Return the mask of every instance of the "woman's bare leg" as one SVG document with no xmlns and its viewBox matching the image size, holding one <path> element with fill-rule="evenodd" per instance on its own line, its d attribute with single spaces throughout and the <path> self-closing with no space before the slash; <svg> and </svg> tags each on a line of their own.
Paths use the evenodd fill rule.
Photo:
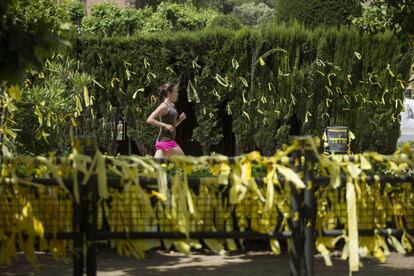
<svg viewBox="0 0 414 276">
<path fill-rule="evenodd" d="M 165 157 L 173 155 L 185 155 L 183 151 L 179 145 L 177 145 L 177 146 L 165 152 Z"/>
<path fill-rule="evenodd" d="M 155 157 L 156 158 L 164 158 L 164 154 L 162 150 L 156 150 Z"/>
</svg>

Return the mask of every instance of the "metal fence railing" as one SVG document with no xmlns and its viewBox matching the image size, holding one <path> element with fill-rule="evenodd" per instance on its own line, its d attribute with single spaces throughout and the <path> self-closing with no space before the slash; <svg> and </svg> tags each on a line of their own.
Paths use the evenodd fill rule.
<svg viewBox="0 0 414 276">
<path fill-rule="evenodd" d="M 284 199 L 285 209 L 277 201 L 273 207 L 275 211 L 266 213 L 249 198 L 238 204 L 228 204 L 229 185 L 216 185 L 213 190 L 202 192 L 209 187 L 199 178 L 189 177 L 188 184 L 199 211 L 196 221 L 189 217 L 190 231 L 185 234 L 174 221 L 170 220 L 166 212 L 172 210 L 171 192 L 164 201 L 154 195 L 148 203 L 141 198 L 138 191 L 133 189 L 125 190 L 125 185 L 121 185 L 121 178 L 109 177 L 107 181 L 110 197 L 104 200 L 99 198 L 97 176 L 92 175 L 86 185 L 80 185 L 80 199 L 77 203 L 73 198 L 73 194 L 62 192 L 57 182 L 52 179 L 32 179 L 31 181 L 40 185 L 44 190 L 29 187 L 25 196 L 26 202 L 30 202 L 33 214 L 44 226 L 44 238 L 48 240 L 68 240 L 73 248 L 73 275 L 83 275 L 85 266 L 87 275 L 97 275 L 97 242 L 104 240 L 189 239 L 251 239 L 292 240 L 289 247 L 291 275 L 302 275 L 302 267 L 306 275 L 314 275 L 314 258 L 316 251 L 315 242 L 322 237 L 337 237 L 343 235 L 348 222 L 347 197 L 345 186 L 334 189 L 329 185 L 331 177 L 321 175 L 316 167 L 318 159 L 304 144 L 302 149 L 293 151 L 289 158 L 292 169 L 298 174 L 305 184 L 305 189 L 299 190 L 282 176 L 278 175 L 280 186 L 274 189 L 287 189 L 290 197 Z M 364 201 L 356 201 L 359 236 L 400 236 L 405 233 L 414 234 L 414 202 L 412 198 L 403 198 L 404 191 L 413 190 L 414 179 L 410 176 L 381 175 L 364 177 L 359 193 L 370 193 Z M 6 235 L 13 232 L 9 227 L 24 204 L 8 199 L 13 190 L 13 184 L 3 180 L 1 202 L 10 202 L 0 206 L 0 227 Z M 141 177 L 137 182 L 145 192 L 150 193 L 157 189 L 157 179 Z M 256 178 L 257 189 L 263 190 L 267 189 L 262 178 Z M 65 179 L 64 184 L 68 190 L 73 191 L 73 179 Z M 271 231 L 263 232 L 267 225 L 275 225 Z M 345 184 L 348 179 L 342 175 L 340 183 Z M 168 185 L 171 189 L 172 178 L 168 178 Z M 88 149 L 86 153 L 92 154 L 93 149 Z"/>
</svg>

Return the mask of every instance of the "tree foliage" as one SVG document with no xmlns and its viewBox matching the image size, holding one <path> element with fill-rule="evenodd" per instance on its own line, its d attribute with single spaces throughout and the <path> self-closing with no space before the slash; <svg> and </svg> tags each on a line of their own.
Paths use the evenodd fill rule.
<svg viewBox="0 0 414 276">
<path fill-rule="evenodd" d="M 244 4 L 234 7 L 232 14 L 240 20 L 244 25 L 251 26 L 272 22 L 274 16 L 275 10 L 263 3 L 256 4 L 254 3 L 244 3 Z"/>
<path fill-rule="evenodd" d="M 414 14 L 414 1 L 408 0 L 375 0 L 368 4 L 364 5 L 363 8 L 362 15 L 353 19 L 353 24 L 360 28 L 361 30 L 373 33 L 383 32 L 384 30 L 389 29 L 400 35 L 414 35 L 414 26 L 413 22 Z"/>
<path fill-rule="evenodd" d="M 94 5 L 91 10 L 90 16 L 84 17 L 81 26 L 81 33 L 86 35 L 115 36 L 129 36 L 138 33 L 167 32 L 168 31 L 193 31 L 201 29 L 207 26 L 211 21 L 218 14 L 215 10 L 207 8 L 203 9 L 197 9 L 194 5 L 186 3 L 181 4 L 175 3 L 161 2 L 154 11 L 150 6 L 140 9 L 130 8 L 119 8 L 115 5 L 106 3 Z"/>
<path fill-rule="evenodd" d="M 296 20 L 302 23 L 309 28 L 314 28 L 321 25 L 334 26 L 338 26 L 344 24 L 349 24 L 349 16 L 358 16 L 361 11 L 360 0 L 343 0 L 339 1 L 335 0 L 276 0 L 276 15 L 279 20 L 282 21 L 288 22 L 292 20 Z"/>
<path fill-rule="evenodd" d="M 212 20 L 209 27 L 214 28 L 226 28 L 234 30 L 238 30 L 238 29 L 242 28 L 242 24 L 240 20 L 236 17 L 233 15 L 219 15 Z"/>
<path fill-rule="evenodd" d="M 2 0 L 0 4 L 0 81 L 5 80 L 16 83 L 20 80 L 26 68 L 39 68 L 43 63 L 42 58 L 46 57 L 47 52 L 62 44 L 63 41 L 59 38 L 68 27 L 62 24 L 65 17 L 61 15 L 65 12 L 57 6 L 54 0 L 39 0 L 34 2 L 29 0 Z"/>
</svg>

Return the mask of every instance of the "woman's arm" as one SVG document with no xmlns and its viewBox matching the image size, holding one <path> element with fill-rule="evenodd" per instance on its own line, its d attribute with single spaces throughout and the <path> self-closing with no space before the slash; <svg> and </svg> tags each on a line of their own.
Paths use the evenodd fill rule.
<svg viewBox="0 0 414 276">
<path fill-rule="evenodd" d="M 174 126 L 176 127 L 183 122 L 186 118 L 186 114 L 183 112 L 175 122 Z"/>
<path fill-rule="evenodd" d="M 174 125 L 175 127 L 179 127 L 177 126 L 180 125 L 182 121 L 180 119 L 176 120 L 176 121 Z"/>
<path fill-rule="evenodd" d="M 158 121 L 156 118 L 158 118 L 162 115 L 165 114 L 167 107 L 165 103 L 162 103 L 156 110 L 152 112 L 150 116 L 148 117 L 147 122 L 149 124 L 163 128 L 168 129 L 166 130 L 172 131 L 174 130 L 174 126 Z"/>
</svg>

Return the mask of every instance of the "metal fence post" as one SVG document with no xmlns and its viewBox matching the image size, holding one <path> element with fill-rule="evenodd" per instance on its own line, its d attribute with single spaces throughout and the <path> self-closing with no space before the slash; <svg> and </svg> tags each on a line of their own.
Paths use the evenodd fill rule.
<svg viewBox="0 0 414 276">
<path fill-rule="evenodd" d="M 92 176 L 88 183 L 87 190 L 87 197 L 88 201 L 87 208 L 87 216 L 86 233 L 87 241 L 86 239 L 87 249 L 87 268 L 86 266 L 88 276 L 95 276 L 97 272 L 97 256 L 96 252 L 97 230 L 97 196 L 98 192 L 97 185 L 96 176 Z"/>
<path fill-rule="evenodd" d="M 73 272 L 75 276 L 81 276 L 84 272 L 84 247 L 86 244 L 86 271 L 88 276 L 95 276 L 97 267 L 96 254 L 97 215 L 97 197 L 98 191 L 96 175 L 91 175 L 87 184 L 88 185 L 82 185 L 83 175 L 78 173 L 78 181 L 80 196 L 80 202 L 78 203 L 74 200 L 73 205 L 74 209 L 73 220 L 73 234 L 74 244 L 73 267 Z M 84 154 L 93 158 L 96 152 L 96 140 L 91 137 L 77 137 L 75 141 L 75 147 L 80 154 Z"/>
<path fill-rule="evenodd" d="M 82 198 L 79 203 L 73 198 L 73 276 L 83 276 L 83 258 L 84 260 L 83 247 L 84 242 L 83 239 L 83 235 L 84 231 L 82 221 Z"/>
<path fill-rule="evenodd" d="M 292 243 L 290 255 L 290 275 L 295 276 L 301 276 L 301 261 L 302 249 L 301 240 L 302 236 L 301 217 L 301 209 L 300 202 L 301 204 L 300 194 L 295 185 L 291 184 L 292 195 L 291 196 L 291 216 L 290 220 L 292 235 Z M 301 151 L 297 150 L 292 153 L 293 164 L 291 165 L 296 173 L 301 171 Z"/>
<path fill-rule="evenodd" d="M 315 243 L 315 229 L 316 207 L 314 191 L 313 174 L 313 166 L 315 158 L 314 154 L 308 147 L 308 145 L 304 145 L 305 149 L 305 153 L 304 154 L 305 158 L 304 171 L 304 181 L 305 185 L 304 198 L 303 214 L 304 214 L 303 220 L 304 224 L 304 237 L 305 241 L 304 246 L 305 275 L 310 276 L 314 276 L 314 265 Z"/>
<path fill-rule="evenodd" d="M 86 205 L 85 224 L 86 244 L 87 248 L 86 263 L 86 270 L 88 276 L 96 276 L 97 272 L 97 255 L 96 251 L 97 229 L 97 215 L 98 187 L 97 178 L 96 174 L 92 174 L 86 186 Z M 94 159 L 97 150 L 96 140 L 91 137 L 87 137 L 86 140 L 85 150 L 85 154 Z"/>
<path fill-rule="evenodd" d="M 83 276 L 84 268 L 84 226 L 83 219 L 84 213 L 83 190 L 84 187 L 80 184 L 82 180 L 82 175 L 78 173 L 77 178 L 79 191 L 80 195 L 79 198 L 79 202 L 76 202 L 74 195 L 73 198 L 73 276 Z M 76 138 L 75 141 L 75 145 L 74 145 L 78 152 L 83 153 L 83 140 L 80 138 Z"/>
</svg>

